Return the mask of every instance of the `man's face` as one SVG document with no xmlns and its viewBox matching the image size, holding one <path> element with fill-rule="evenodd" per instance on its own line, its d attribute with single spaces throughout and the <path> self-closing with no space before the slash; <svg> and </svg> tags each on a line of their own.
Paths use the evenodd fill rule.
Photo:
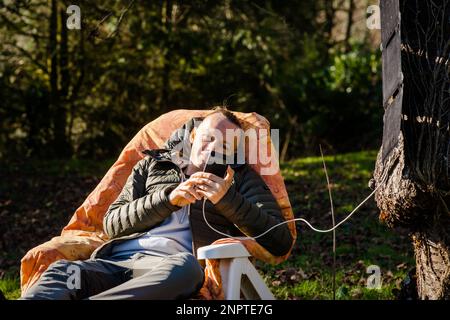
<svg viewBox="0 0 450 320">
<path fill-rule="evenodd" d="M 190 140 L 192 147 L 190 157 L 190 162 L 200 169 L 202 170 L 207 161 L 209 153 L 213 150 L 217 153 L 229 155 L 235 153 L 239 142 L 239 138 L 234 138 L 230 134 L 234 130 L 239 130 L 240 128 L 229 120 L 221 113 L 217 113 L 210 116 L 206 117 L 198 127 L 193 129 L 191 133 Z M 232 131 L 229 132 L 227 138 L 227 129 Z"/>
</svg>

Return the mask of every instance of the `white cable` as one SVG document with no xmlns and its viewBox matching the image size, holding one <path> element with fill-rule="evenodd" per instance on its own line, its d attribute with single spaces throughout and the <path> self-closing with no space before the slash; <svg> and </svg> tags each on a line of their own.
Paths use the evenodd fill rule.
<svg viewBox="0 0 450 320">
<path fill-rule="evenodd" d="M 306 220 L 302 218 L 297 218 L 284 221 L 273 226 L 264 232 L 254 237 L 234 237 L 218 230 L 213 227 L 209 223 L 206 218 L 205 209 L 205 205 L 207 198 L 203 198 L 203 205 L 202 207 L 203 217 L 206 223 L 211 229 L 220 234 L 230 238 L 243 239 L 243 238 L 254 239 L 258 238 L 264 235 L 268 232 L 277 227 L 283 224 L 293 221 L 299 221 L 303 222 L 313 230 L 313 231 L 321 233 L 327 233 L 333 231 L 346 221 L 366 202 L 373 196 L 376 191 L 383 183 L 379 183 L 377 187 L 349 214 L 342 221 L 337 224 L 332 228 L 324 230 L 315 228 Z M 203 172 L 206 168 L 206 164 L 208 163 L 211 153 L 210 151 L 208 158 L 204 167 Z"/>
<path fill-rule="evenodd" d="M 314 227 L 306 220 L 302 218 L 297 218 L 284 221 L 273 226 L 264 232 L 254 237 L 234 237 L 230 235 L 223 233 L 211 226 L 208 222 L 206 218 L 205 211 L 205 204 L 207 199 L 205 198 L 203 202 L 203 216 L 206 223 L 211 229 L 222 235 L 226 236 L 230 238 L 236 238 L 240 239 L 244 238 L 255 239 L 260 237 L 264 235 L 268 232 L 277 227 L 283 224 L 293 221 L 299 221 L 303 222 L 313 230 L 313 231 L 321 233 L 327 233 L 333 231 L 346 221 L 366 202 L 371 198 L 381 184 L 373 190 L 371 194 L 367 197 L 349 214 L 342 221 L 337 224 L 332 228 L 324 230 L 322 229 L 318 229 Z"/>
</svg>

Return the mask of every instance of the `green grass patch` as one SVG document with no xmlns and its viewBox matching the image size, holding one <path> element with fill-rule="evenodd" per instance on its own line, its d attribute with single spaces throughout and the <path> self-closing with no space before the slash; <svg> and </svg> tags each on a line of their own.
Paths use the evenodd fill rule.
<svg viewBox="0 0 450 320">
<path fill-rule="evenodd" d="M 382 224 L 378 219 L 379 212 L 373 199 L 369 199 L 354 216 L 336 230 L 336 299 L 395 299 L 402 281 L 414 264 L 414 260 L 410 241 L 403 230 L 393 230 Z M 270 288 L 278 299 L 333 299 L 333 276 L 332 233 L 325 234 L 315 233 L 302 223 L 297 221 L 298 238 L 293 251 L 288 260 L 276 266 L 261 263 L 258 267 Z M 317 228 L 326 230 L 332 226 L 327 185 L 321 157 L 309 157 L 292 160 L 281 164 L 281 168 L 295 216 L 304 218 Z M 378 151 L 365 151 L 324 157 L 331 183 L 336 220 L 337 224 L 347 215 L 365 198 L 371 193 L 368 183 L 372 176 Z M 372 273 L 367 273 L 367 266 L 375 265 L 380 268 L 382 284 L 380 289 L 370 289 L 367 285 L 367 280 Z"/>
<path fill-rule="evenodd" d="M 8 300 L 14 300 L 19 298 L 21 293 L 20 286 L 20 280 L 19 276 L 11 274 L 6 275 L 0 279 L 0 289 Z"/>
</svg>

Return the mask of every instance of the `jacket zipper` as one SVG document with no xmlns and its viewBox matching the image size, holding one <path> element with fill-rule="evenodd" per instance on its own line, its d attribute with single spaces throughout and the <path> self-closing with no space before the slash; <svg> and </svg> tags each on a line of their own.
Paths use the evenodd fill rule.
<svg viewBox="0 0 450 320">
<path fill-rule="evenodd" d="M 178 168 L 182 178 L 182 182 L 185 181 L 185 175 L 183 171 L 178 164 L 168 159 L 159 159 L 155 161 L 166 162 L 170 162 L 172 163 Z M 191 234 L 191 239 L 192 237 L 191 244 L 192 252 L 195 257 L 196 257 L 194 244 L 194 237 L 190 221 L 189 222 L 189 226 Z M 188 207 L 188 211 L 186 215 L 187 215 L 189 219 L 190 215 L 191 204 L 189 204 Z M 181 221 L 183 222 L 185 218 L 185 214 L 183 214 L 182 219 Z"/>
</svg>

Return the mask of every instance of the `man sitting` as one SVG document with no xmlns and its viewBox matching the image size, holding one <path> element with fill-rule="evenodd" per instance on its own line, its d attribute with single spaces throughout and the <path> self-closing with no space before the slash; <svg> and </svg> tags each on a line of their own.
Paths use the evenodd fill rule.
<svg viewBox="0 0 450 320">
<path fill-rule="evenodd" d="M 173 134 L 163 149 L 145 150 L 146 156 L 135 165 L 120 194 L 104 216 L 104 230 L 111 239 L 96 249 L 88 260 L 80 261 L 59 260 L 50 265 L 37 282 L 23 294 L 22 299 L 184 299 L 194 296 L 204 283 L 204 265 L 197 260 L 197 249 L 225 237 L 208 226 L 207 222 L 216 230 L 232 236 L 256 236 L 284 220 L 280 209 L 270 190 L 259 175 L 247 164 L 229 164 L 224 177 L 202 171 L 213 150 L 225 150 L 224 154 L 236 153 L 235 143 L 216 138 L 214 133 L 220 132 L 225 138 L 227 129 L 242 129 L 239 120 L 225 108 L 219 107 L 203 118 L 194 118 L 183 126 L 182 134 Z M 275 256 L 286 255 L 292 244 L 292 237 L 286 224 L 282 224 L 255 240 Z M 173 145 L 187 140 L 191 150 L 189 155 L 177 156 Z M 204 197 L 208 200 L 205 205 L 205 221 L 202 208 Z M 79 271 L 79 279 L 73 280 L 74 270 Z"/>
</svg>

